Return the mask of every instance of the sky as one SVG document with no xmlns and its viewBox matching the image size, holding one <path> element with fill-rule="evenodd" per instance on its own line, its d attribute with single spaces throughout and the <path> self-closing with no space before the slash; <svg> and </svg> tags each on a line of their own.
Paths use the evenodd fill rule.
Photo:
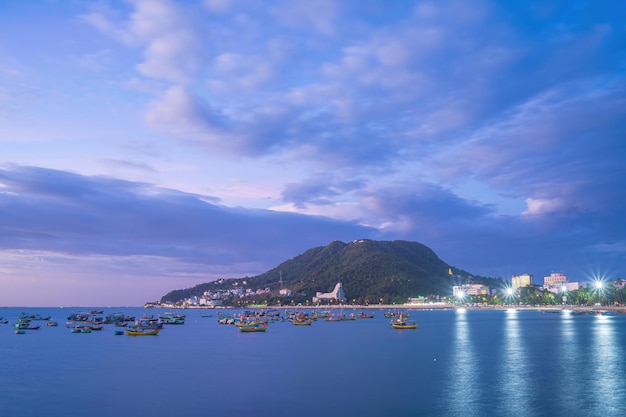
<svg viewBox="0 0 626 417">
<path fill-rule="evenodd" d="M 626 277 L 626 3 L 609 0 L 568 1 L 360 0 L 101 0 L 5 0 L 0 3 L 0 306 L 134 306 L 160 299 L 165 293 L 221 278 L 238 278 L 262 273 L 311 248 L 360 239 L 417 241 L 431 248 L 444 262 L 474 274 L 510 280 L 512 275 L 531 273 L 539 284 L 552 272 L 563 272 L 571 282 Z"/>
</svg>

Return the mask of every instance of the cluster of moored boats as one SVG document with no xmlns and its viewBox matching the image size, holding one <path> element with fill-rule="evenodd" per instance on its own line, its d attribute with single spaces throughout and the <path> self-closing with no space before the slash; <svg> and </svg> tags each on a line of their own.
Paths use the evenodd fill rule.
<svg viewBox="0 0 626 417">
<path fill-rule="evenodd" d="M 135 316 L 128 316 L 122 313 L 114 313 L 104 317 L 100 316 L 104 311 L 95 311 L 74 313 L 67 317 L 66 328 L 70 329 L 70 333 L 90 333 L 94 331 L 102 331 L 106 325 L 113 325 L 117 330 L 113 334 L 120 335 L 126 334 L 132 336 L 157 335 L 161 330 L 165 324 L 184 324 L 186 316 L 172 313 L 166 313 L 157 317 L 144 315 L 139 320 L 135 320 Z M 21 313 L 13 325 L 16 334 L 24 334 L 28 331 L 39 330 L 41 326 L 33 322 L 38 321 L 46 321 L 47 327 L 54 327 L 58 326 L 58 322 L 51 320 L 51 317 L 43 317 L 39 315 L 30 315 L 26 313 Z M 9 321 L 0 317 L 0 324 L 7 324 Z"/>
<path fill-rule="evenodd" d="M 72 333 L 88 333 L 101 331 L 108 325 L 115 326 L 114 334 L 119 335 L 125 334 L 133 336 L 156 335 L 162 330 L 164 325 L 180 325 L 185 323 L 186 315 L 182 314 L 164 313 L 157 316 L 151 315 L 144 315 L 137 321 L 134 316 L 128 316 L 122 313 L 113 313 L 103 317 L 103 311 L 94 311 L 89 312 L 71 313 L 67 318 L 65 326 Z M 218 324 L 233 325 L 243 332 L 265 332 L 270 323 L 285 321 L 289 322 L 296 326 L 311 326 L 315 321 L 338 322 L 374 318 L 376 313 L 363 311 L 347 313 L 327 310 L 305 310 L 287 311 L 282 314 L 277 310 L 264 310 L 244 311 L 240 313 L 219 312 L 218 317 Z M 13 325 L 16 334 L 24 334 L 28 331 L 39 330 L 41 326 L 36 321 L 46 321 L 46 326 L 53 327 L 58 326 L 57 322 L 48 317 L 21 313 Z M 384 317 L 391 319 L 389 323 L 394 329 L 417 329 L 417 322 L 407 320 L 410 313 L 399 311 L 393 312 L 387 311 Z M 201 317 L 212 317 L 212 314 L 202 313 Z M 9 322 L 0 317 L 0 324 Z"/>
<path fill-rule="evenodd" d="M 270 323 L 281 321 L 288 321 L 297 326 L 311 326 L 314 321 L 322 320 L 326 322 L 333 322 L 350 321 L 360 319 L 369 319 L 375 317 L 375 313 L 360 311 L 357 313 L 344 314 L 343 312 L 332 312 L 329 310 L 324 310 L 320 311 L 316 310 L 310 312 L 304 311 L 296 311 L 292 312 L 286 311 L 284 316 L 278 310 L 272 310 L 268 311 L 246 311 L 238 314 L 218 313 L 218 323 L 228 325 L 234 325 L 242 332 L 265 332 Z M 396 329 L 413 329 L 417 328 L 417 323 L 408 321 L 409 313 L 395 312 L 388 312 L 384 314 L 386 318 L 392 318 L 390 325 Z"/>
</svg>

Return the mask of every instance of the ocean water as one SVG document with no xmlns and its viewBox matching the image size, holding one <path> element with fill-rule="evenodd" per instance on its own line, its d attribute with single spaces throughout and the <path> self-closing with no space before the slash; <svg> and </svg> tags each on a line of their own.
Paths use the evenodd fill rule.
<svg viewBox="0 0 626 417">
<path fill-rule="evenodd" d="M 216 311 L 211 318 L 202 318 L 199 311 L 186 309 L 187 324 L 166 326 L 158 336 L 135 337 L 114 335 L 115 326 L 109 325 L 99 332 L 73 334 L 63 325 L 72 309 L 1 308 L 0 315 L 10 321 L 0 327 L 0 417 L 215 416 L 508 416 L 515 417 L 534 416 L 626 416 L 626 316 L 577 316 L 513 310 L 491 311 L 458 310 L 432 311 L 410 311 L 411 319 L 420 323 L 417 330 L 393 330 L 379 310 L 375 318 L 338 322 L 317 321 L 311 326 L 295 326 L 288 322 L 272 323 L 265 333 L 240 333 L 236 327 L 217 323 Z M 17 336 L 11 325 L 22 310 L 30 314 L 51 315 L 60 327 L 46 327 Z M 136 309 L 104 309 L 104 315 L 119 311 L 139 317 L 144 313 L 159 314 L 165 311 Z"/>
</svg>

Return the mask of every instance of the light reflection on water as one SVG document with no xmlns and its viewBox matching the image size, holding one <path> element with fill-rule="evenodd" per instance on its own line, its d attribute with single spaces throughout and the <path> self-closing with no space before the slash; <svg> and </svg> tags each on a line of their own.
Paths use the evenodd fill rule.
<svg viewBox="0 0 626 417">
<path fill-rule="evenodd" d="M 624 360 L 621 347 L 616 345 L 615 340 L 615 334 L 614 317 L 598 315 L 594 319 L 592 327 L 593 347 L 591 353 L 591 362 L 594 376 L 591 380 L 590 388 L 596 401 L 594 408 L 603 414 L 610 415 L 615 415 L 616 412 L 623 412 L 626 416 L 626 405 L 623 401 L 625 392 L 624 385 L 624 376 L 619 373 L 618 366 L 619 362 Z"/>
<path fill-rule="evenodd" d="M 448 378 L 452 385 L 450 390 L 449 405 L 451 415 L 464 415 L 468 416 L 479 415 L 476 401 L 479 394 L 476 389 L 476 385 L 478 365 L 474 355 L 468 318 L 466 310 L 462 309 L 456 310 L 453 350 L 456 354 L 453 363 L 449 370 L 450 374 Z"/>
<path fill-rule="evenodd" d="M 577 400 L 584 395 L 581 384 L 575 382 L 579 379 L 581 362 L 585 357 L 585 353 L 579 343 L 577 327 L 581 327 L 580 317 L 572 316 L 569 311 L 564 311 L 561 317 L 557 356 L 558 360 L 559 383 L 554 387 L 557 400 L 562 411 L 571 415 L 577 415 L 581 412 L 580 404 Z"/>
<path fill-rule="evenodd" d="M 502 394 L 506 401 L 502 403 L 499 409 L 499 415 L 518 415 L 529 408 L 529 395 L 531 391 L 529 387 L 529 371 L 527 365 L 527 354 L 520 334 L 519 311 L 512 309 L 506 310 L 504 325 L 504 341 L 503 345 L 501 362 L 502 388 Z"/>
</svg>

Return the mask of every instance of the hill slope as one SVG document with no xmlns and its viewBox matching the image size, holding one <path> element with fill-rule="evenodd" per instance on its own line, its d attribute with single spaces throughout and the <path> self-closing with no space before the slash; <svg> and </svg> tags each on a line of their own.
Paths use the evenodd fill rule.
<svg viewBox="0 0 626 417">
<path fill-rule="evenodd" d="M 330 292 L 337 282 L 342 282 L 347 299 L 362 303 L 365 302 L 378 303 L 381 298 L 385 302 L 404 302 L 407 298 L 422 295 L 450 295 L 456 279 L 448 273 L 450 266 L 441 260 L 430 248 L 417 242 L 401 241 L 377 241 L 364 239 L 347 243 L 335 241 L 326 246 L 313 248 L 258 276 L 245 278 L 246 288 L 268 288 L 276 295 L 281 286 L 279 281 L 282 276 L 283 287 L 289 288 L 294 294 L 294 298 L 309 299 L 317 292 Z M 243 285 L 242 279 L 229 279 L 199 285 L 188 289 L 171 291 L 160 300 L 174 302 L 196 295 L 200 296 L 204 291 L 232 288 L 233 284 Z M 452 268 L 453 273 L 468 276 L 465 272 Z"/>
</svg>

